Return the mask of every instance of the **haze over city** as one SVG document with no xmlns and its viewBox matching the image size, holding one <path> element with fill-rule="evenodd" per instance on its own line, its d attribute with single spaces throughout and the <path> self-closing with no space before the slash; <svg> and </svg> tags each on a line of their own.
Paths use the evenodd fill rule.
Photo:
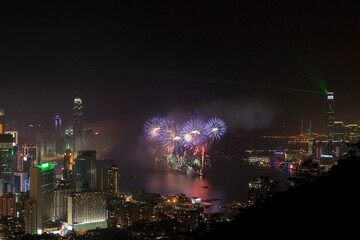
<svg viewBox="0 0 360 240">
<path fill-rule="evenodd" d="M 200 206 L 210 207 L 202 216 L 206 221 L 208 212 L 218 213 L 217 205 L 224 206 L 230 201 L 246 202 L 246 208 L 259 200 L 251 187 L 265 182 L 265 186 L 275 193 L 298 185 L 298 174 L 304 167 L 311 175 L 310 181 L 326 172 L 351 150 L 357 149 L 354 144 L 360 139 L 358 102 L 360 50 L 360 12 L 355 1 L 246 1 L 235 2 L 148 1 L 116 2 L 85 1 L 68 3 L 60 1 L 41 3 L 8 1 L 0 3 L 0 107 L 4 112 L 4 118 L 0 115 L 1 133 L 6 151 L 16 156 L 15 164 L 9 170 L 9 156 L 4 157 L 5 164 L 0 170 L 0 180 L 4 179 L 0 195 L 29 193 L 29 189 L 17 186 L 15 175 L 30 179 L 30 168 L 47 169 L 46 160 L 54 160 L 56 179 L 71 182 L 75 197 L 86 190 L 107 192 L 106 187 L 94 184 L 98 179 L 91 177 L 90 186 L 78 185 L 82 164 L 75 165 L 77 155 L 92 163 L 93 159 L 110 161 L 121 181 L 112 196 L 122 198 L 124 205 L 130 198 L 128 192 L 148 191 L 166 196 L 169 201 L 189 203 L 185 197 L 171 195 L 182 194 L 209 200 Z M 24 152 L 29 146 L 39 151 L 38 160 L 28 166 Z M 6 148 L 10 142 L 7 132 L 19 134 L 19 146 Z M 106 217 L 113 225 L 121 229 L 132 225 Z M 40 125 L 39 135 L 29 135 L 29 126 Z M 65 160 L 70 151 L 74 156 L 74 162 Z M 114 207 L 107 198 L 106 209 Z M 74 167 L 74 179 L 70 173 L 70 165 Z M 51 222 L 61 219 L 55 214 Z M 63 126 L 58 129 L 59 117 Z M 165 212 L 169 218 L 176 216 Z M 220 218 L 230 220 L 220 214 Z"/>
<path fill-rule="evenodd" d="M 50 125 L 52 117 L 59 113 L 65 121 L 71 122 L 72 98 L 79 96 L 84 100 L 84 110 L 89 123 L 114 121 L 121 126 L 121 132 L 131 128 L 131 137 L 138 136 L 142 123 L 151 115 L 165 115 L 180 109 L 184 112 L 195 112 L 200 108 L 213 107 L 215 102 L 222 102 L 231 109 L 239 107 L 245 113 L 244 106 L 256 104 L 261 109 L 266 108 L 264 115 L 269 117 L 269 126 L 287 126 L 291 133 L 298 132 L 299 120 L 314 121 L 314 127 L 324 131 L 322 127 L 326 107 L 324 96 L 247 86 L 241 83 L 256 83 L 264 85 L 319 91 L 318 87 L 295 68 L 282 52 L 304 59 L 292 38 L 296 37 L 310 63 L 311 57 L 306 40 L 310 43 L 312 51 L 328 89 L 337 93 L 338 116 L 355 122 L 359 117 L 346 110 L 346 106 L 358 99 L 355 93 L 358 57 L 358 16 L 356 8 L 349 8 L 347 3 L 336 1 L 326 3 L 309 1 L 255 3 L 246 1 L 239 3 L 202 4 L 198 3 L 119 3 L 112 5 L 96 3 L 74 3 L 70 5 L 64 3 L 24 4 L 1 3 L 1 28 L 5 37 L 1 39 L 1 77 L 3 84 L 0 97 L 8 118 L 16 120 L 20 128 L 30 122 L 39 122 Z M 275 48 L 274 41 L 281 49 Z"/>
</svg>

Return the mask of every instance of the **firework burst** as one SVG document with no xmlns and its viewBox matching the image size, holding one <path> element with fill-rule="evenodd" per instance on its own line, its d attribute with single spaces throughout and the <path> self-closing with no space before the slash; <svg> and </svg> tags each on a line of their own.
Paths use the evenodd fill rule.
<svg viewBox="0 0 360 240">
<path fill-rule="evenodd" d="M 183 125 L 183 127 L 181 133 L 184 144 L 189 145 L 196 145 L 201 144 L 205 141 L 207 136 L 206 136 L 204 131 L 205 129 L 205 122 L 200 119 L 191 119 Z"/>
<path fill-rule="evenodd" d="M 191 119 L 182 124 L 177 123 L 171 119 L 156 117 L 154 117 L 145 122 L 144 128 L 144 132 L 147 138 L 151 142 L 156 143 L 162 147 L 164 151 L 159 150 L 158 153 L 163 156 L 157 156 L 156 159 L 161 159 L 161 162 L 171 169 L 186 172 L 198 172 L 201 174 L 210 163 L 207 157 L 206 151 L 214 140 L 220 140 L 226 132 L 226 126 L 223 120 L 216 118 L 205 121 L 199 118 Z"/>
<path fill-rule="evenodd" d="M 148 140 L 153 141 L 158 141 L 160 140 L 160 136 L 162 123 L 165 119 L 157 117 L 152 117 L 154 118 L 151 118 L 145 122 L 144 129 L 145 134 Z"/>
<path fill-rule="evenodd" d="M 205 128 L 205 134 L 212 140 L 220 140 L 225 133 L 226 131 L 226 126 L 223 120 L 222 120 L 218 118 L 212 118 L 206 123 Z"/>
</svg>

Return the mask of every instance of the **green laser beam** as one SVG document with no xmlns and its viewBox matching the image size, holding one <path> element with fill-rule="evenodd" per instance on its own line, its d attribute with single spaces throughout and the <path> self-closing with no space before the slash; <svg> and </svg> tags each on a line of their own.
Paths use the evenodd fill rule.
<svg viewBox="0 0 360 240">
<path fill-rule="evenodd" d="M 242 81 L 223 78 L 208 77 L 202 76 L 195 76 L 191 75 L 191 76 L 179 73 L 170 72 L 170 71 L 151 69 L 142 69 L 141 74 L 137 70 L 136 73 L 132 72 L 132 76 L 133 75 L 144 77 L 160 78 L 167 79 L 174 79 L 182 81 L 193 82 L 207 83 L 214 84 L 229 84 L 242 86 L 246 87 L 250 87 L 268 89 L 296 92 L 307 93 L 324 94 L 323 92 L 319 91 L 303 89 L 289 87 L 272 85 L 258 83 Z M 129 73 L 129 71 L 126 72 Z"/>
<path fill-rule="evenodd" d="M 293 66 L 295 70 L 302 74 L 309 80 L 313 82 L 319 87 L 321 88 L 321 85 L 319 85 L 318 81 L 315 80 L 315 75 L 314 77 L 313 72 L 310 71 L 297 56 L 296 54 L 291 51 L 290 50 L 291 54 L 289 54 L 289 52 L 285 50 L 282 49 L 280 45 L 278 45 L 274 42 L 270 40 L 270 41 L 273 45 L 276 48 L 282 53 L 284 57 L 288 59 L 289 61 Z M 284 44 L 282 45 L 291 50 L 291 47 L 287 45 L 287 44 L 284 40 L 280 39 L 280 41 Z"/>
<path fill-rule="evenodd" d="M 297 40 L 287 26 L 287 31 L 290 37 L 291 41 L 296 48 L 293 47 L 278 34 L 276 36 L 279 41 L 278 42 L 272 41 L 274 40 L 269 39 L 270 43 L 280 52 L 283 57 L 285 57 L 294 68 L 297 71 L 305 76 L 305 78 L 312 82 L 323 91 L 324 94 L 328 92 L 324 81 L 318 64 L 314 55 L 309 41 L 306 37 L 305 31 L 302 27 L 302 34 L 304 39 L 306 43 L 306 48 L 302 47 L 298 40 Z M 298 25 L 302 26 L 301 24 Z"/>
<path fill-rule="evenodd" d="M 324 94 L 324 93 L 320 91 L 316 91 L 312 90 L 301 89 L 286 87 L 279 86 L 267 85 L 254 84 L 248 83 L 242 83 L 243 86 L 257 87 L 271 89 L 281 90 L 288 91 L 296 92 L 309 93 Z"/>
<path fill-rule="evenodd" d="M 304 39 L 305 37 L 305 41 L 307 44 L 308 48 L 310 52 L 310 56 L 312 57 L 313 61 L 315 64 L 316 70 L 318 73 L 323 86 L 323 90 L 326 92 L 328 92 L 324 81 L 318 64 L 312 49 L 312 47 L 308 38 L 307 37 L 305 30 L 300 21 L 300 27 L 303 33 Z"/>
<path fill-rule="evenodd" d="M 321 88 L 325 93 L 326 91 L 326 86 L 324 89 L 324 85 L 325 86 L 317 63 L 315 60 L 314 64 L 311 64 L 311 59 L 309 59 L 304 48 L 301 46 L 299 42 L 294 35 L 290 30 L 288 26 L 287 25 L 287 30 L 289 35 L 292 39 L 293 42 L 299 51 L 300 53 L 303 58 L 303 62 L 306 63 L 307 63 L 307 67 L 312 71 L 315 76 L 314 77 L 314 81 L 315 81 L 317 86 Z M 305 34 L 305 33 L 306 32 L 302 33 Z M 315 59 L 314 56 L 313 59 Z"/>
</svg>

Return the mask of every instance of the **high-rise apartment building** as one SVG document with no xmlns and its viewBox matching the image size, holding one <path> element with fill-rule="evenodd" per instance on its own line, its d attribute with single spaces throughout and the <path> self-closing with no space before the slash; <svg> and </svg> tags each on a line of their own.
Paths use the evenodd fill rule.
<svg viewBox="0 0 360 240">
<path fill-rule="evenodd" d="M 38 228 L 37 219 L 37 206 L 36 202 L 32 199 L 28 199 L 25 203 L 25 215 L 24 219 L 25 225 L 25 232 L 31 234 L 35 234 L 41 231 L 41 230 L 42 229 Z"/>
<path fill-rule="evenodd" d="M 54 204 L 54 217 L 56 221 L 67 221 L 67 217 L 68 209 L 67 210 L 68 202 L 68 198 L 75 190 L 74 188 L 70 188 L 66 183 L 64 184 L 59 184 L 56 190 L 55 189 Z"/>
<path fill-rule="evenodd" d="M 106 169 L 105 180 L 106 178 L 105 192 L 109 195 L 113 197 L 118 197 L 119 195 L 119 170 L 117 166 L 113 166 L 110 168 Z"/>
<path fill-rule="evenodd" d="M 10 193 L 8 193 L 1 196 L 0 197 L 0 217 L 13 216 L 14 216 L 15 208 L 15 195 Z"/>
<path fill-rule="evenodd" d="M 98 167 L 97 170 L 97 189 L 105 192 L 107 196 L 108 197 L 112 198 L 113 197 L 118 197 L 119 195 L 119 168 L 115 165 L 114 165 L 110 167 Z"/>
<path fill-rule="evenodd" d="M 106 200 L 103 192 L 95 191 L 89 192 L 76 192 L 71 194 L 68 198 L 68 219 L 67 223 L 72 226 L 75 231 L 88 230 L 98 228 L 107 228 L 107 219 Z"/>
</svg>

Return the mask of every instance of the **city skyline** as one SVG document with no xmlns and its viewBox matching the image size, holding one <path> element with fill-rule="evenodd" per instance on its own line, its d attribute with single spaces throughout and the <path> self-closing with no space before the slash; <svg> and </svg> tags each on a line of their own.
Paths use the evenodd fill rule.
<svg viewBox="0 0 360 240">
<path fill-rule="evenodd" d="M 141 1 L 115 2 L 88 1 L 80 2 L 49 1 L 45 3 L 0 2 L 0 120 L 0 239 L 40 239 L 43 232 L 49 238 L 80 239 L 88 237 L 96 239 L 211 239 L 216 236 L 239 235 L 251 230 L 250 226 L 260 229 L 270 238 L 284 218 L 295 227 L 290 230 L 302 233 L 310 231 L 330 233 L 327 229 L 308 229 L 303 223 L 306 218 L 312 225 L 322 222 L 342 228 L 334 216 L 355 212 L 357 206 L 352 195 L 356 186 L 360 152 L 360 115 L 356 103 L 360 100 L 358 75 L 360 59 L 360 14 L 355 1 L 252 1 L 226 2 Z"/>
<path fill-rule="evenodd" d="M 320 88 L 291 63 L 291 59 L 311 59 L 310 47 L 328 89 L 336 94 L 336 118 L 349 122 L 357 122 L 360 117 L 346 107 L 356 101 L 357 47 L 359 18 L 356 12 L 340 1 L 325 4 L 300 1 L 295 3 L 264 3 L 258 5 L 250 2 L 207 5 L 179 3 L 155 4 L 129 4 L 108 6 L 100 4 L 75 4 L 70 7 L 66 3 L 39 5 L 7 3 L 1 8 L 9 10 L 2 15 L 2 26 L 7 37 L 1 41 L 1 79 L 6 83 L 0 94 L 1 107 L 5 109 L 7 118 L 16 120 L 19 126 L 40 122 L 46 126 L 57 113 L 65 120 L 64 124 L 71 124 L 71 100 L 79 96 L 85 103 L 84 110 L 90 125 L 97 123 L 105 125 L 110 122 L 118 127 L 118 134 L 124 133 L 128 139 L 140 135 L 142 122 L 153 115 L 166 115 L 176 112 L 188 114 L 211 111 L 222 117 L 228 113 L 225 109 L 240 109 L 245 117 L 237 117 L 236 122 L 244 122 L 234 126 L 234 130 L 244 130 L 286 127 L 286 131 L 293 133 L 298 132 L 300 121 L 312 121 L 314 128 L 324 132 L 323 123 L 326 119 L 326 101 L 322 95 L 293 91 L 294 89 L 321 92 Z M 255 122 L 259 115 L 265 121 Z M 302 50 L 306 51 L 306 58 L 302 58 Z M 295 42 L 302 46 L 300 50 L 296 47 Z M 310 48 L 305 44 L 308 39 Z"/>
</svg>

